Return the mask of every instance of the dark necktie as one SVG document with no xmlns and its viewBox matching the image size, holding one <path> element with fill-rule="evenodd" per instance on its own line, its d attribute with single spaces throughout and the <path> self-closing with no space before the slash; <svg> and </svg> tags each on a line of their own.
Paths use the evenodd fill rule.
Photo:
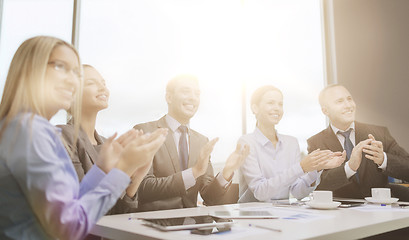
<svg viewBox="0 0 409 240">
<path fill-rule="evenodd" d="M 345 132 L 338 131 L 338 133 L 345 137 L 344 144 L 344 148 L 346 152 L 347 159 L 349 160 L 353 149 L 354 147 L 350 139 L 350 135 L 352 130 L 352 128 Z M 357 181 L 359 184 L 359 179 L 358 170 L 355 175 Z"/>
<path fill-rule="evenodd" d="M 183 170 L 187 169 L 188 163 L 188 153 L 187 136 L 186 138 L 187 132 L 187 127 L 183 125 L 180 125 L 178 129 L 180 132 L 181 133 L 179 141 L 179 157 L 181 170 Z"/>
</svg>

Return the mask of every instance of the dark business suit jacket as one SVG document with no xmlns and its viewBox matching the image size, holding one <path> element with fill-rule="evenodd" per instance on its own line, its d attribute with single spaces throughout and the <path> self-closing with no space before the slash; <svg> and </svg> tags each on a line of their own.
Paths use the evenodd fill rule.
<svg viewBox="0 0 409 240">
<path fill-rule="evenodd" d="M 164 143 L 155 155 L 153 161 L 152 167 L 142 182 L 138 190 L 139 211 L 145 211 L 184 208 L 193 207 L 197 207 L 197 196 L 199 191 L 206 205 L 211 205 L 220 204 L 220 201 L 228 189 L 220 185 L 218 181 L 214 177 L 213 169 L 210 162 L 206 173 L 197 179 L 195 185 L 186 191 L 182 176 L 178 153 L 173 137 L 173 132 L 169 129 L 169 133 Z M 199 133 L 190 129 L 189 132 L 189 157 L 188 168 L 193 167 L 198 159 L 201 148 L 208 142 L 207 138 Z M 150 122 L 134 126 L 135 129 L 142 129 L 145 133 L 154 131 L 159 128 L 169 128 L 166 122 L 165 117 L 163 117 L 157 121 Z"/>
<path fill-rule="evenodd" d="M 106 139 L 98 134 L 96 130 L 94 132 L 95 139 L 97 140 L 97 145 L 93 145 L 89 140 L 85 132 L 80 127 L 78 134 L 77 140 L 78 141 L 74 142 L 74 136 L 75 132 L 72 122 L 70 122 L 66 125 L 58 125 L 62 130 L 62 135 L 65 142 L 66 147 L 69 152 L 72 161 L 80 181 L 82 180 L 84 176 L 91 168 L 95 163 L 97 161 L 100 149 L 103 143 Z M 130 198 L 125 194 L 122 198 L 118 199 L 117 203 L 115 205 L 107 214 L 109 215 L 114 214 L 118 214 L 131 212 L 135 212 L 137 209 L 137 201 L 135 201 L 136 195 L 134 198 Z"/>
<path fill-rule="evenodd" d="M 74 166 L 80 181 L 82 180 L 84 176 L 91 168 L 97 160 L 99 150 L 105 139 L 99 135 L 95 130 L 94 135 L 97 141 L 97 145 L 95 146 L 89 141 L 88 137 L 81 127 L 78 133 L 77 142 L 74 142 L 74 127 L 71 122 L 66 125 L 58 125 L 62 130 L 62 135 L 68 149 Z"/>
<path fill-rule="evenodd" d="M 360 142 L 368 138 L 368 134 L 372 134 L 376 140 L 383 142 L 383 149 L 387 156 L 387 166 L 385 171 L 382 171 L 373 161 L 366 158 L 363 153 L 361 165 L 358 169 L 359 179 L 359 184 L 354 176 L 347 180 L 344 168 L 345 162 L 340 166 L 334 169 L 324 170 L 321 176 L 321 182 L 317 189 L 328 190 L 332 190 L 335 197 L 362 198 L 371 196 L 371 188 L 380 187 L 388 187 L 388 176 L 408 181 L 409 179 L 409 154 L 403 148 L 399 146 L 395 139 L 391 135 L 386 127 L 372 125 L 355 122 L 355 133 L 356 145 Z M 324 150 L 328 149 L 332 151 L 344 151 L 341 144 L 330 126 L 328 128 L 313 136 L 307 140 L 308 144 L 308 153 L 318 149 Z"/>
</svg>

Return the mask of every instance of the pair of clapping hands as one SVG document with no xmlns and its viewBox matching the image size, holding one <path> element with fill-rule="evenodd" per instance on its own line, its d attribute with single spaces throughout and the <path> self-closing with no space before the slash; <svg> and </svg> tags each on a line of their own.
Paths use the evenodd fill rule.
<svg viewBox="0 0 409 240">
<path fill-rule="evenodd" d="M 160 128 L 153 132 L 144 134 L 142 130 L 130 130 L 116 139 L 116 134 L 107 139 L 103 145 L 100 152 L 100 158 L 96 164 L 101 169 L 107 174 L 112 168 L 118 168 L 124 172 L 133 179 L 138 176 L 145 176 L 151 167 L 153 158 L 156 153 L 164 142 L 168 133 L 168 129 Z M 227 159 L 223 172 L 224 178 L 228 180 L 232 177 L 234 171 L 241 166 L 248 155 L 250 150 L 248 145 L 241 146 L 239 143 L 234 151 Z M 198 161 L 193 168 L 193 173 L 196 178 L 202 175 L 206 172 L 209 163 L 210 155 L 214 147 L 219 138 L 215 138 L 207 143 L 201 150 Z"/>
<path fill-rule="evenodd" d="M 227 159 L 224 167 L 222 173 L 225 180 L 230 181 L 233 175 L 234 171 L 238 169 L 242 165 L 249 154 L 250 153 L 250 149 L 249 145 L 245 144 L 242 146 L 238 143 L 235 150 L 231 153 Z M 206 173 L 209 163 L 210 159 L 210 155 L 215 145 L 219 138 L 214 138 L 201 148 L 200 154 L 198 159 L 196 163 L 192 168 L 193 176 L 196 178 Z"/>
<path fill-rule="evenodd" d="M 117 134 L 116 133 L 105 141 L 100 151 L 99 158 L 96 165 L 107 174 L 111 169 L 116 168 L 126 173 L 129 177 L 133 177 L 136 175 L 145 176 L 151 166 L 153 158 L 155 154 L 164 142 L 168 133 L 168 129 L 160 128 L 153 132 L 144 134 L 142 130 L 131 129 L 116 139 Z"/>
<path fill-rule="evenodd" d="M 372 134 L 369 134 L 367 139 L 360 142 L 356 145 L 352 151 L 351 156 L 349 162 L 349 166 L 352 170 L 357 171 L 362 161 L 362 157 L 364 153 L 367 159 L 372 160 L 376 165 L 381 166 L 384 160 L 384 156 L 383 145 L 381 141 L 377 141 Z"/>
<path fill-rule="evenodd" d="M 345 149 L 342 153 L 340 152 L 333 152 L 329 150 L 323 150 L 317 149 L 305 157 L 301 162 L 301 166 L 305 172 L 309 172 L 315 170 L 331 169 L 340 166 L 346 159 L 346 154 Z M 377 141 L 372 134 L 368 134 L 368 139 L 362 141 L 355 146 L 352 151 L 349 161 L 349 167 L 356 172 L 360 165 L 362 158 L 363 152 L 365 155 L 365 157 L 373 161 L 379 166 L 384 162 L 383 146 L 381 141 Z"/>
</svg>

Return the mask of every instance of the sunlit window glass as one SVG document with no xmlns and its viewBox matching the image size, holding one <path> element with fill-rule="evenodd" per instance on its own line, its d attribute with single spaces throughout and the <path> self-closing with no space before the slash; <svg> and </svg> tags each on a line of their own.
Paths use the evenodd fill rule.
<svg viewBox="0 0 409 240">
<path fill-rule="evenodd" d="M 242 134 L 242 99 L 248 105 L 250 94 L 258 87 L 265 84 L 272 84 L 280 88 L 284 94 L 284 117 L 277 128 L 280 133 L 296 136 L 300 142 L 301 150 L 306 151 L 305 139 L 324 127 L 325 119 L 321 113 L 317 101 L 318 92 L 323 86 L 322 48 L 319 1 L 315 0 L 246 1 L 232 0 L 187 1 L 173 0 L 149 0 L 142 1 L 120 0 L 114 4 L 110 1 L 83 0 L 81 8 L 80 53 L 84 62 L 94 65 L 103 75 L 111 92 L 110 107 L 99 114 L 96 128 L 104 135 L 109 135 L 117 131 L 122 132 L 138 123 L 157 120 L 167 112 L 167 106 L 165 100 L 165 86 L 168 80 L 179 73 L 190 73 L 199 76 L 201 88 L 201 103 L 198 112 L 191 122 L 191 127 L 211 138 L 216 137 L 220 138 L 212 155 L 212 161 L 217 163 L 225 160 Z M 247 106 L 245 128 L 251 133 L 255 125 L 254 117 Z"/>
<path fill-rule="evenodd" d="M 302 152 L 307 153 L 307 139 L 322 130 L 325 126 L 325 118 L 318 103 L 318 94 L 324 86 L 323 62 L 320 5 L 319 1 L 308 0 L 274 1 L 246 1 L 244 12 L 245 18 L 244 24 L 246 28 L 246 40 L 249 44 L 246 48 L 246 55 L 242 58 L 243 64 L 241 68 L 246 90 L 247 118 L 246 128 L 248 133 L 254 131 L 256 120 L 250 109 L 250 98 L 255 89 L 264 85 L 273 85 L 279 88 L 284 96 L 284 116 L 276 127 L 278 133 L 294 136 L 299 140 L 300 147 Z"/>
<path fill-rule="evenodd" d="M 73 7 L 73 0 L 3 0 L 2 16 L 0 38 L 0 90 L 2 94 L 8 70 L 11 60 L 14 54 L 23 41 L 31 37 L 39 35 L 48 35 L 60 38 L 68 42 L 71 42 Z M 52 123 L 65 123 L 65 113 L 62 111 L 52 118 Z"/>
</svg>

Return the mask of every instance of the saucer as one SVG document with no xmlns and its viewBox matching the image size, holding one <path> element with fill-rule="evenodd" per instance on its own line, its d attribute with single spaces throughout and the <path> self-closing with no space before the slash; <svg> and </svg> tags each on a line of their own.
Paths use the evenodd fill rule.
<svg viewBox="0 0 409 240">
<path fill-rule="evenodd" d="M 321 209 L 334 209 L 338 207 L 341 203 L 342 202 L 335 202 L 337 201 L 329 202 L 318 202 L 310 201 L 305 203 L 312 208 Z"/>
<path fill-rule="evenodd" d="M 375 199 L 371 197 L 365 197 L 365 200 L 369 201 L 367 202 L 382 204 L 391 204 L 396 202 L 400 199 L 396 198 L 380 199 Z"/>
</svg>

